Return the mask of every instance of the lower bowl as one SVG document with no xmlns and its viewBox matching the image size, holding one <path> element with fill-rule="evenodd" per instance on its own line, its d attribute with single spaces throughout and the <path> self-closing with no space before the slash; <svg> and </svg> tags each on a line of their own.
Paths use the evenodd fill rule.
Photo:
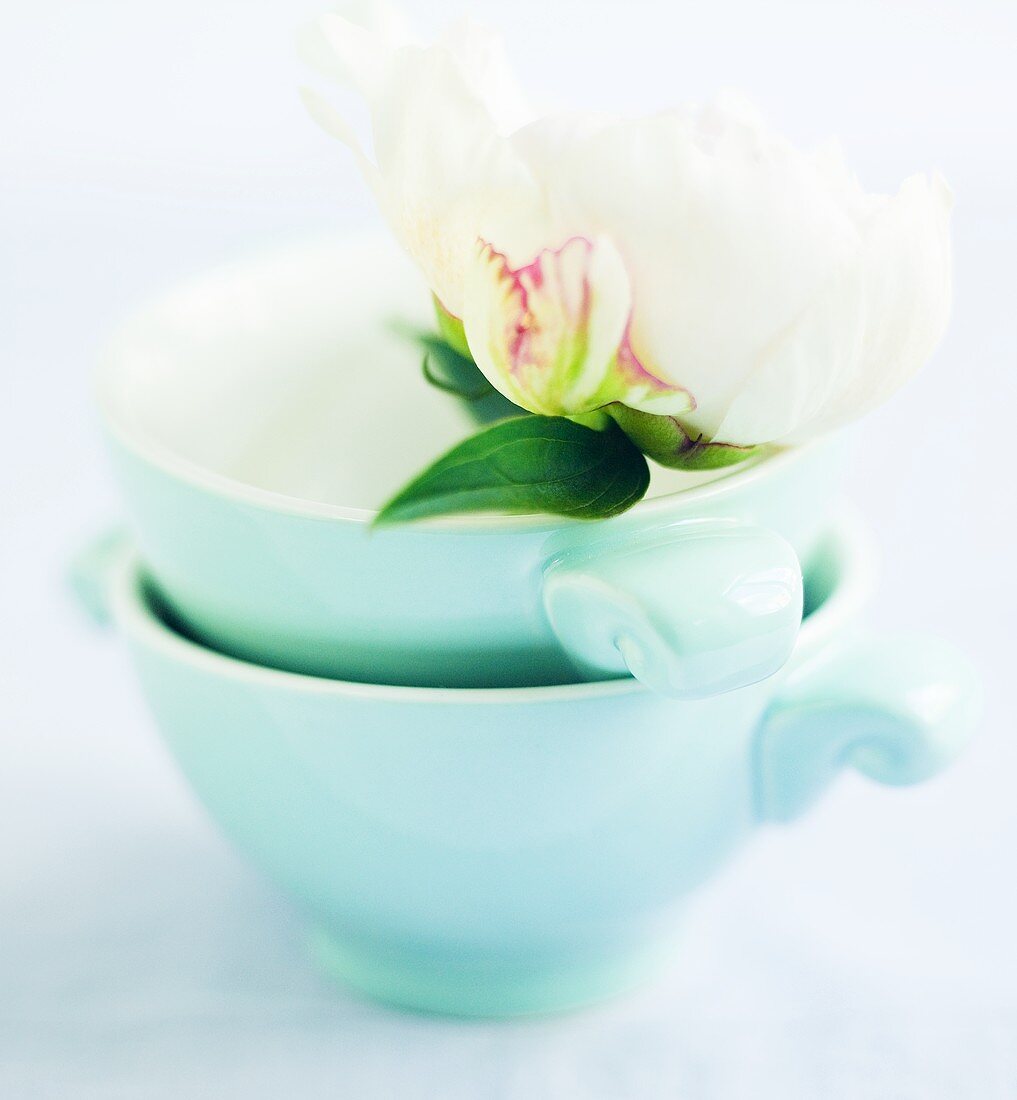
<svg viewBox="0 0 1017 1100">
<path fill-rule="evenodd" d="M 309 919 L 316 956 L 341 980 L 371 996 L 404 1007 L 463 1015 L 509 1015 L 560 1010 L 619 993 L 658 970 L 673 953 L 680 915 L 694 893 L 758 825 L 796 816 L 843 766 L 852 766 L 885 783 L 911 783 L 935 773 L 955 755 L 971 727 L 975 693 L 970 669 L 950 648 L 928 640 L 867 639 L 854 629 L 871 573 L 856 527 L 843 522 L 827 537 L 810 581 L 810 610 L 789 665 L 770 679 L 711 699 L 679 702 L 654 694 L 632 680 L 518 689 L 417 689 L 335 681 L 278 671 L 223 656 L 190 640 L 160 617 L 133 551 L 106 556 L 106 604 L 130 648 L 164 739 L 204 805 L 234 842 L 302 907 Z"/>
</svg>

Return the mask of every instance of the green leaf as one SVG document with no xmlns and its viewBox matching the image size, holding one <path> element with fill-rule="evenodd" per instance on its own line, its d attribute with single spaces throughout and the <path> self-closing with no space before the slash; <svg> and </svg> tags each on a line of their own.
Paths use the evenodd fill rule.
<svg viewBox="0 0 1017 1100">
<path fill-rule="evenodd" d="M 389 328 L 399 336 L 421 347 L 425 354 L 422 366 L 423 377 L 433 386 L 466 402 L 471 418 L 479 424 L 488 424 L 508 417 L 526 415 L 525 411 L 503 395 L 490 384 L 472 358 L 463 355 L 438 334 L 422 330 L 397 318 L 389 320 Z"/>
<path fill-rule="evenodd" d="M 691 436 L 675 417 L 646 413 L 616 403 L 608 406 L 606 410 L 638 449 L 664 467 L 695 471 L 718 469 L 743 462 L 763 451 L 763 446 L 742 447 L 704 440 L 701 435 Z"/>
<path fill-rule="evenodd" d="M 425 349 L 422 370 L 427 381 L 436 387 L 470 402 L 477 401 L 496 391 L 472 359 L 466 359 L 438 337 L 427 334 L 419 334 L 417 340 Z"/>
<path fill-rule="evenodd" d="M 510 417 L 526 415 L 525 411 L 502 394 L 490 384 L 474 361 L 461 356 L 438 337 L 431 334 L 419 333 L 416 341 L 426 349 L 422 369 L 425 378 L 430 384 L 465 401 L 472 417 L 478 424 L 487 424 Z"/>
<path fill-rule="evenodd" d="M 450 450 L 393 497 L 375 518 L 375 525 L 385 525 L 455 513 L 493 511 L 514 514 L 547 513 L 585 519 L 604 518 L 622 513 L 644 496 L 650 480 L 646 459 L 615 424 L 600 432 L 560 417 L 523 416 L 495 423 Z"/>
</svg>

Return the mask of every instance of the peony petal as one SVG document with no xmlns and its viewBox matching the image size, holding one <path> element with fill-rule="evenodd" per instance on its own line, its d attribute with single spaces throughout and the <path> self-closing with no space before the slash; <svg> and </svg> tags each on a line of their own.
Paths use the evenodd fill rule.
<svg viewBox="0 0 1017 1100">
<path fill-rule="evenodd" d="M 556 199 L 578 224 L 612 236 L 624 257 L 633 286 L 632 345 L 637 356 L 664 379 L 692 391 L 698 404 L 690 426 L 712 437 L 763 350 L 805 310 L 817 290 L 850 260 L 858 246 L 858 234 L 851 220 L 819 180 L 818 168 L 775 139 L 767 144 L 741 116 L 727 119 L 715 109 L 712 113 L 671 113 L 645 119 L 594 125 L 585 119 L 570 127 L 579 136 L 571 143 L 561 137 L 571 129 L 558 120 L 554 123 L 556 153 L 532 166 L 551 179 Z M 539 124 L 526 135 L 527 153 L 542 149 L 534 134 Z"/>
<path fill-rule="evenodd" d="M 347 10 L 345 16 L 335 12 L 325 13 L 300 32 L 297 44 L 302 60 L 318 72 L 345 87 L 351 88 L 368 99 L 376 94 L 384 81 L 395 50 L 411 41 L 408 30 L 391 7 L 376 3 Z"/>
<path fill-rule="evenodd" d="M 470 349 L 482 371 L 503 394 L 530 411 L 551 415 L 581 415 L 617 401 L 637 407 L 653 401 L 686 411 L 692 403 L 685 391 L 676 392 L 648 373 L 628 351 L 627 333 L 631 309 L 631 293 L 623 260 L 610 240 L 573 237 L 558 249 L 545 249 L 530 263 L 514 269 L 505 255 L 486 242 L 480 243 L 467 283 L 465 330 Z"/>
<path fill-rule="evenodd" d="M 305 36 L 304 51 L 318 68 L 364 95 L 370 111 L 376 170 L 361 153 L 361 165 L 396 236 L 421 267 L 433 291 L 450 312 L 461 317 L 463 305 L 463 276 L 480 233 L 506 235 L 506 213 L 515 225 L 532 218 L 541 201 L 538 187 L 501 132 L 505 120 L 496 118 L 492 108 L 512 112 L 516 121 L 523 97 L 511 89 L 504 64 L 499 65 L 500 46 L 477 28 L 464 23 L 444 41 L 420 48 L 388 29 L 381 31 L 328 14 Z M 312 114 L 329 131 L 357 150 L 350 127 L 336 113 L 327 111 L 319 97 L 308 98 Z M 501 74 L 493 89 L 486 89 L 474 69 L 482 62 Z M 456 50 L 469 50 L 464 58 Z"/>
<path fill-rule="evenodd" d="M 730 407 L 714 437 L 721 441 L 737 443 L 777 441 L 802 442 L 848 422 L 881 403 L 922 366 L 941 337 L 948 317 L 950 296 L 949 193 L 942 181 L 908 180 L 895 200 L 866 197 L 857 255 L 849 266 L 822 289 L 804 313 L 771 349 L 767 350 Z"/>
<path fill-rule="evenodd" d="M 817 416 L 798 425 L 792 437 L 796 441 L 816 436 L 857 418 L 886 400 L 921 368 L 942 338 L 949 318 L 952 289 L 952 263 L 949 226 L 953 195 L 940 175 L 929 179 L 919 176 L 907 179 L 896 196 L 881 203 L 864 226 L 864 241 L 860 258 L 864 316 L 864 338 L 856 366 Z"/>
<path fill-rule="evenodd" d="M 530 264 L 513 269 L 505 255 L 486 243 L 479 245 L 469 281 L 464 322 L 468 343 L 482 371 L 505 395 L 529 410 L 549 415 L 587 412 L 606 402 L 591 400 L 605 382 L 624 334 L 631 303 L 623 264 L 608 242 L 573 238 L 556 250 L 543 250 Z"/>
<path fill-rule="evenodd" d="M 746 446 L 783 440 L 799 425 L 813 420 L 855 370 L 863 346 L 865 314 L 859 261 L 857 256 L 831 278 L 793 323 L 760 353 L 753 371 L 746 377 L 713 436 L 716 442 Z"/>
<path fill-rule="evenodd" d="M 529 123 L 533 117 L 533 108 L 516 79 L 500 39 L 471 19 L 462 19 L 452 26 L 441 41 L 455 59 L 466 82 L 481 98 L 499 133 L 507 135 Z"/>
</svg>

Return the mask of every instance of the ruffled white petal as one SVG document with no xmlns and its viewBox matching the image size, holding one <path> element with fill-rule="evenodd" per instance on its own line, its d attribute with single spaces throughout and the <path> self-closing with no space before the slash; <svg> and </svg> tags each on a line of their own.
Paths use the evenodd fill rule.
<svg viewBox="0 0 1017 1100">
<path fill-rule="evenodd" d="M 609 125 L 566 148 L 546 169 L 553 177 L 556 197 L 578 222 L 613 236 L 624 256 L 633 285 L 632 343 L 638 358 L 664 379 L 687 387 L 698 403 L 691 427 L 712 436 L 754 365 L 757 353 L 797 319 L 819 287 L 848 261 L 859 243 L 851 219 L 817 182 L 816 168 L 776 142 L 764 146 L 755 130 L 736 117 L 725 124 L 714 114 L 689 116 L 676 113 Z"/>
<path fill-rule="evenodd" d="M 519 121 L 523 98 L 511 86 L 498 44 L 473 25 L 463 24 L 438 43 L 421 48 L 388 28 L 382 32 L 333 14 L 320 19 L 304 45 L 318 69 L 364 95 L 370 111 L 375 171 L 366 170 L 380 205 L 401 243 L 420 265 L 433 290 L 449 311 L 460 317 L 463 309 L 463 275 L 479 234 L 492 235 L 507 220 L 518 224 L 520 210 L 532 216 L 539 201 L 539 185 L 513 152 L 503 130 Z M 350 145 L 353 131 L 335 112 L 325 112 L 320 98 L 311 98 L 312 113 L 333 133 Z M 481 65 L 497 76 L 490 88 L 479 82 Z"/>
<path fill-rule="evenodd" d="M 859 276 L 863 298 L 864 336 L 854 369 L 841 377 L 841 382 L 815 417 L 801 421 L 789 435 L 789 441 L 799 441 L 828 432 L 852 420 L 884 402 L 922 367 L 942 338 L 949 320 L 952 292 L 952 253 L 949 227 L 953 196 L 941 176 L 908 178 L 894 198 L 882 201 L 864 224 Z"/>
<path fill-rule="evenodd" d="M 783 440 L 795 429 L 819 415 L 832 396 L 852 375 L 862 350 L 864 334 L 864 307 L 858 258 L 853 258 L 843 269 L 835 272 L 792 324 L 759 353 L 751 373 L 746 376 L 712 437 L 717 442 L 747 446 Z"/>
<path fill-rule="evenodd" d="M 396 50 L 413 42 L 408 29 L 398 12 L 389 5 L 375 3 L 347 8 L 345 14 L 334 12 L 324 14 L 303 30 L 298 38 L 298 48 L 303 60 L 321 74 L 342 85 L 354 89 L 369 101 L 383 86 Z"/>
</svg>

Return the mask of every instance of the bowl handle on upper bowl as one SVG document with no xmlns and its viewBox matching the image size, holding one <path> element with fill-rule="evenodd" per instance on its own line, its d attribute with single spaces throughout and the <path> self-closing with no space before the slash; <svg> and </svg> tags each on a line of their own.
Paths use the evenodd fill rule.
<svg viewBox="0 0 1017 1100">
<path fill-rule="evenodd" d="M 696 520 L 573 546 L 552 556 L 543 570 L 543 600 L 548 619 L 560 642 L 580 668 L 600 677 L 631 674 L 654 690 L 679 699 L 703 698 L 743 687 L 772 675 L 785 663 L 795 644 L 802 614 L 802 578 L 797 556 L 789 544 L 772 531 L 730 520 Z"/>
<path fill-rule="evenodd" d="M 755 771 L 757 812 L 760 820 L 790 821 L 809 807 L 842 769 L 849 767 L 884 785 L 910 785 L 932 777 L 952 762 L 969 739 L 980 711 L 981 692 L 977 675 L 965 657 L 947 643 L 928 637 L 905 635 L 873 639 L 857 639 L 793 671 L 756 732 Z"/>
<path fill-rule="evenodd" d="M 67 581 L 80 606 L 95 624 L 105 626 L 111 621 L 109 602 L 110 577 L 130 545 L 130 536 L 123 527 L 114 527 L 95 537 L 78 552 L 71 560 L 67 575 Z"/>
</svg>

